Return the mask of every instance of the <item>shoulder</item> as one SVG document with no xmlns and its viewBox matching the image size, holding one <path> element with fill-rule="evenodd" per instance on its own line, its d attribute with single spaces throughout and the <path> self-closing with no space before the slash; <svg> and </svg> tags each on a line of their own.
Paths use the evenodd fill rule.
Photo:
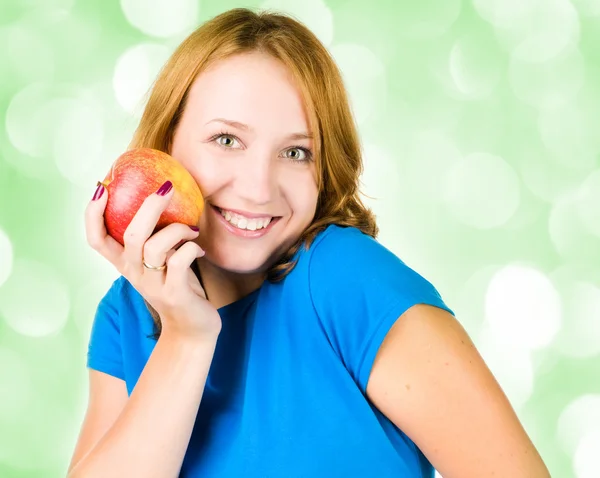
<svg viewBox="0 0 600 478">
<path fill-rule="evenodd" d="M 329 225 L 322 233 L 318 235 L 310 249 L 310 262 L 312 266 L 326 263 L 328 266 L 335 265 L 342 267 L 356 267 L 366 264 L 373 266 L 390 262 L 398 266 L 405 265 L 401 259 L 379 241 L 355 227 L 344 227 L 336 225 Z"/>
<path fill-rule="evenodd" d="M 346 269 L 355 268 L 374 260 L 377 262 L 400 261 L 395 255 L 374 238 L 364 233 L 360 229 L 353 227 L 344 227 L 336 225 L 330 225 L 316 237 L 309 251 L 309 268 L 316 270 L 322 268 L 333 269 Z"/>
<path fill-rule="evenodd" d="M 125 300 L 133 295 L 137 293 L 133 287 L 130 283 L 124 276 L 120 275 L 114 280 L 108 289 L 106 293 L 105 298 L 110 300 L 112 302 L 117 302 Z"/>
<path fill-rule="evenodd" d="M 99 306 L 99 312 L 108 311 L 115 317 L 119 315 L 119 312 L 130 307 L 137 307 L 140 302 L 143 303 L 142 297 L 127 279 L 122 275 L 114 280 L 101 300 Z"/>
<path fill-rule="evenodd" d="M 309 284 L 313 293 L 318 295 L 343 290 L 349 295 L 353 293 L 360 295 L 368 293 L 383 300 L 391 300 L 391 295 L 409 297 L 425 294 L 438 295 L 432 283 L 376 239 L 353 227 L 342 227 L 332 224 L 316 238 L 311 248 L 308 263 Z"/>
</svg>

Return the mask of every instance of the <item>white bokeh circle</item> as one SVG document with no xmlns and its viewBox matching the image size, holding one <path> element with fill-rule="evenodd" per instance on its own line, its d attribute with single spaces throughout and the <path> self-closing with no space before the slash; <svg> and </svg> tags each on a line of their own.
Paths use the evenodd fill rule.
<svg viewBox="0 0 600 478">
<path fill-rule="evenodd" d="M 17 258 L 14 263 L 12 274 L 0 289 L 0 313 L 10 328 L 21 334 L 30 337 L 41 337 L 57 333 L 65 326 L 69 316 L 70 304 L 69 291 L 67 286 L 57 272 L 49 266 L 43 263 L 27 259 Z"/>
<path fill-rule="evenodd" d="M 0 272 L 0 288 L 3 285 L 11 274 L 13 266 L 13 248 L 10 239 L 6 233 L 0 228 L 0 265 L 1 263 Z"/>
<path fill-rule="evenodd" d="M 487 153 L 472 153 L 452 166 L 445 178 L 442 192 L 443 204 L 459 221 L 472 227 L 480 229 L 488 229 L 502 226 L 514 215 L 520 203 L 520 184 L 518 176 L 510 164 L 500 157 Z"/>
<path fill-rule="evenodd" d="M 387 87 L 385 67 L 382 61 L 366 46 L 354 44 L 338 44 L 331 48 L 331 52 L 341 71 L 356 122 L 360 125 L 372 117 L 385 113 L 387 94 Z"/>
<path fill-rule="evenodd" d="M 141 117 L 144 105 L 143 101 L 148 93 L 160 70 L 170 55 L 170 51 L 166 46 L 158 44 L 142 43 L 127 49 L 117 60 L 112 78 L 114 93 L 118 104 L 127 112 L 137 117 Z"/>
<path fill-rule="evenodd" d="M 557 440 L 560 446 L 565 453 L 571 456 L 575 453 L 578 445 L 584 436 L 600 428 L 600 394 L 587 394 L 577 397 L 567 404 L 561 412 L 558 418 L 557 425 Z"/>
<path fill-rule="evenodd" d="M 485 298 L 485 319 L 494 335 L 504 343 L 531 350 L 539 349 L 548 346 L 555 338 L 561 327 L 563 309 L 560 296 L 552 281 L 544 274 L 535 268 L 518 265 L 507 265 L 495 273 L 489 283 Z"/>
<path fill-rule="evenodd" d="M 197 26 L 199 18 L 199 8 L 200 2 L 197 0 L 153 0 L 151 4 L 144 0 L 120 0 L 122 10 L 126 18 L 130 24 L 145 34 L 153 37 L 168 38 L 185 33 Z"/>
</svg>

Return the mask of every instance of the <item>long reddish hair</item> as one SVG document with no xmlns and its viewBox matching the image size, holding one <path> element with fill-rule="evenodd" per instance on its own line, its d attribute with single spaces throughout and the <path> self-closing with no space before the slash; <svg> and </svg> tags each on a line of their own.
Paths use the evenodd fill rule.
<svg viewBox="0 0 600 478">
<path fill-rule="evenodd" d="M 214 63 L 234 55 L 258 51 L 269 54 L 283 63 L 290 71 L 302 96 L 314 138 L 314 153 L 318 182 L 318 201 L 314 220 L 293 245 L 267 272 L 267 280 L 274 282 L 281 281 L 295 266 L 294 256 L 302 245 L 308 248 L 316 236 L 329 225 L 352 226 L 375 238 L 379 232 L 374 213 L 361 202 L 359 180 L 363 167 L 362 154 L 358 134 L 340 71 L 329 52 L 313 33 L 302 23 L 284 14 L 240 8 L 235 8 L 218 15 L 200 26 L 181 43 L 161 70 L 150 92 L 146 106 L 129 148 L 148 147 L 169 152 L 174 134 L 185 107 L 191 85 L 200 73 Z M 160 333 L 160 318 L 147 302 Z"/>
</svg>

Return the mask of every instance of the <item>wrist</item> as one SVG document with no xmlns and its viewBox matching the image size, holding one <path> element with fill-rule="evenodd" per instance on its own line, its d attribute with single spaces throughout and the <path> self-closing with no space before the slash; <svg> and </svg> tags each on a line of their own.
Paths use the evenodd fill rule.
<svg viewBox="0 0 600 478">
<path fill-rule="evenodd" d="M 199 348 L 205 349 L 207 347 L 215 347 L 220 332 L 209 332 L 201 334 L 191 334 L 167 328 L 163 328 L 160 335 L 159 341 L 167 342 L 179 349 L 186 349 L 191 350 Z"/>
</svg>

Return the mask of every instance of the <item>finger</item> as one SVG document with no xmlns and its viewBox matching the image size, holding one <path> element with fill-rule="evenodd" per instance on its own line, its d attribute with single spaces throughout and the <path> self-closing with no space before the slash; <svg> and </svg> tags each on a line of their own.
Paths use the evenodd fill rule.
<svg viewBox="0 0 600 478">
<path fill-rule="evenodd" d="M 179 223 L 175 223 L 169 225 L 151 236 L 144 245 L 143 260 L 146 264 L 158 267 L 166 264 L 170 252 L 174 253 L 177 246 L 195 238 L 199 235 L 197 229 L 193 229 L 189 226 Z M 144 272 L 144 276 L 148 276 L 153 280 L 163 282 L 164 278 L 157 274 L 155 270 L 147 269 Z"/>
<path fill-rule="evenodd" d="M 91 247 L 112 263 L 116 268 L 120 270 L 123 260 L 123 255 L 124 247 L 108 234 L 105 226 L 104 213 L 106 207 L 108 194 L 105 187 L 99 182 L 92 199 L 85 208 L 85 226 L 86 238 Z"/>
<path fill-rule="evenodd" d="M 124 253 L 126 261 L 136 270 L 141 272 L 143 256 L 143 250 L 144 244 L 152 234 L 155 228 L 161 215 L 168 205 L 173 195 L 172 183 L 168 180 L 157 191 L 146 198 L 128 226 L 124 233 L 123 239 L 125 247 Z"/>
<path fill-rule="evenodd" d="M 198 258 L 204 256 L 205 253 L 199 245 L 191 241 L 189 241 L 184 244 L 173 254 L 167 260 L 167 272 L 165 282 L 168 290 L 183 290 L 188 287 L 188 271 L 192 263 Z"/>
<path fill-rule="evenodd" d="M 152 235 L 145 243 L 143 249 L 143 258 L 146 263 L 157 265 L 163 265 L 166 261 L 166 256 L 168 251 L 176 248 L 184 242 L 190 240 L 195 239 L 199 234 L 197 228 L 193 228 L 187 225 L 179 223 L 174 223 L 169 225 Z"/>
</svg>

